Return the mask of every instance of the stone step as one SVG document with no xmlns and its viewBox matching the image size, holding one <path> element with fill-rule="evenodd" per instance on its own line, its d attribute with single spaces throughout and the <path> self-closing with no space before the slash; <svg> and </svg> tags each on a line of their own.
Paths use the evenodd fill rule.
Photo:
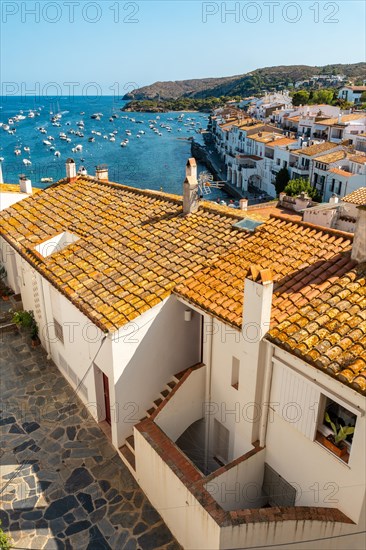
<svg viewBox="0 0 366 550">
<path fill-rule="evenodd" d="M 132 433 L 126 440 L 126 444 L 127 446 L 133 454 L 135 453 L 134 442 L 134 436 Z"/>
<path fill-rule="evenodd" d="M 162 403 L 163 399 L 161 398 L 159 398 L 155 400 L 154 403 L 154 404 L 156 408 L 160 406 L 159 405 Z"/>
<path fill-rule="evenodd" d="M 160 393 L 160 396 L 164 399 L 169 395 L 170 391 L 171 390 L 165 389 Z"/>
<path fill-rule="evenodd" d="M 130 470 L 132 469 L 134 474 L 135 472 L 135 467 L 136 469 L 135 462 L 135 456 L 127 446 L 126 444 L 119 448 L 119 453 L 123 461 Z"/>
<path fill-rule="evenodd" d="M 147 416 L 150 417 L 156 409 L 156 407 L 152 407 L 145 412 L 147 412 Z"/>
</svg>

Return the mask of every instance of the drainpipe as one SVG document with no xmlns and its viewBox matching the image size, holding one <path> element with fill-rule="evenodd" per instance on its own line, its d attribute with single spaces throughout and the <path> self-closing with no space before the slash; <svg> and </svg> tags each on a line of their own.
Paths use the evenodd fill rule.
<svg viewBox="0 0 366 550">
<path fill-rule="evenodd" d="M 265 369 L 264 376 L 262 397 L 262 401 L 261 406 L 262 414 L 259 432 L 259 446 L 264 447 L 266 443 L 266 439 L 267 427 L 269 412 L 269 403 L 271 386 L 273 367 L 272 361 L 273 355 L 273 345 L 266 341 Z"/>
<path fill-rule="evenodd" d="M 46 326 L 48 325 L 47 314 L 45 304 L 44 290 L 43 283 L 43 277 L 39 274 L 40 279 L 41 295 L 42 306 L 43 314 Z M 49 339 L 48 334 L 48 329 L 47 329 L 45 338 L 46 342 L 47 360 L 51 360 L 51 351 Z"/>
<path fill-rule="evenodd" d="M 206 380 L 205 403 L 206 404 L 205 411 L 205 423 L 206 421 L 205 430 L 205 472 L 207 472 L 209 457 L 210 428 L 211 424 L 211 410 L 209 407 L 209 412 L 207 415 L 207 406 L 210 407 L 211 405 L 211 395 L 212 373 L 213 340 L 214 320 L 211 316 L 209 324 L 210 329 L 209 336 L 207 344 L 207 349 L 208 353 L 206 359 Z"/>
</svg>

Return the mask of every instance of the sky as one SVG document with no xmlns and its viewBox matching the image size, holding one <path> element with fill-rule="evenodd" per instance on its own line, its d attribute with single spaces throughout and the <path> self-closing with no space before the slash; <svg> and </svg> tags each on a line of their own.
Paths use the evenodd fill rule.
<svg viewBox="0 0 366 550">
<path fill-rule="evenodd" d="M 81 0 L 33 1 L 1 0 L 1 95 L 22 95 L 34 89 L 36 95 L 65 95 L 69 92 L 76 95 L 122 95 L 130 90 L 156 81 L 225 76 L 240 74 L 265 66 L 298 64 L 317 65 L 365 61 L 365 2 L 361 0 L 323 1 L 306 0 L 290 1 L 272 0 L 237 2 L 204 2 L 199 0 L 131 1 L 107 0 L 87 1 Z"/>
</svg>

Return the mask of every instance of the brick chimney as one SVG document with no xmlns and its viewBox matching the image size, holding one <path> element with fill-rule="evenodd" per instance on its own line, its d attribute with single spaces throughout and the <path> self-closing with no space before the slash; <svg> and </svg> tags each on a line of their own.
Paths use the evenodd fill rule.
<svg viewBox="0 0 366 550">
<path fill-rule="evenodd" d="M 106 181 L 108 181 L 109 177 L 108 170 L 108 166 L 105 164 L 101 164 L 103 165 L 98 165 L 96 168 L 96 174 L 95 172 L 96 179 Z"/>
<path fill-rule="evenodd" d="M 186 165 L 186 177 L 183 186 L 183 214 L 186 215 L 196 212 L 198 209 L 198 204 L 199 198 L 198 191 L 197 170 L 197 166 L 195 158 L 189 158 Z"/>
<path fill-rule="evenodd" d="M 31 180 L 26 177 L 28 176 L 24 175 L 20 175 L 19 178 L 20 193 L 32 194 L 32 187 Z"/>
<path fill-rule="evenodd" d="M 76 171 L 76 165 L 73 159 L 69 158 L 66 161 L 66 178 L 67 178 L 69 182 L 71 182 L 75 180 L 77 176 Z"/>
<path fill-rule="evenodd" d="M 366 205 L 362 205 L 357 208 L 358 212 L 358 216 L 355 229 L 352 250 L 351 254 L 351 258 L 358 263 L 365 262 L 366 260 Z"/>
</svg>

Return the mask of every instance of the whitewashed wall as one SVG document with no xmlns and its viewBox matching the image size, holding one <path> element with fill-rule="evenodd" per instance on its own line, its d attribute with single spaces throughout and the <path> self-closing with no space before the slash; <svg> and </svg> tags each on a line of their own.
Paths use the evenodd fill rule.
<svg viewBox="0 0 366 550">
<path fill-rule="evenodd" d="M 359 521 L 365 493 L 366 473 L 364 467 L 364 452 L 366 443 L 365 408 L 365 400 L 356 392 L 332 380 L 327 376 L 284 352 L 277 352 L 278 358 L 274 360 L 274 366 L 270 399 L 271 409 L 268 421 L 266 446 L 267 450 L 266 462 L 297 489 L 296 505 L 313 506 L 322 506 L 338 508 L 355 522 Z M 357 421 L 348 465 L 339 459 L 315 440 L 321 395 L 329 397 L 357 414 Z M 286 360 L 290 364 L 303 369 L 303 374 L 281 363 Z M 303 376 L 308 372 L 308 377 Z"/>
<path fill-rule="evenodd" d="M 122 328 L 113 337 L 113 353 L 115 396 L 120 412 L 118 428 L 118 446 L 122 445 L 126 437 L 131 434 L 133 425 L 146 415 L 146 410 L 150 408 L 160 392 L 173 375 L 195 364 L 200 361 L 201 333 L 201 317 L 197 312 L 193 313 L 191 321 L 184 321 L 184 312 L 187 308 L 173 296 L 167 299 Z"/>
</svg>

